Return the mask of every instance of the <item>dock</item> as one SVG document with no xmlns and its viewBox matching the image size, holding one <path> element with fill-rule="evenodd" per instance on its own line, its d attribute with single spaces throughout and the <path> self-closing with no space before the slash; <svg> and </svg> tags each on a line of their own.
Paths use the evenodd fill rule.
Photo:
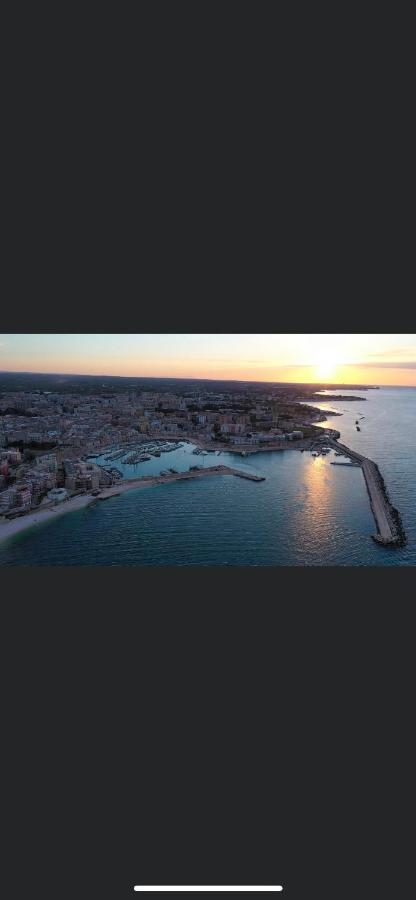
<svg viewBox="0 0 416 900">
<path fill-rule="evenodd" d="M 377 530 L 377 534 L 372 537 L 376 542 L 384 546 L 395 547 L 403 546 L 406 542 L 406 536 L 399 512 L 391 504 L 383 478 L 375 462 L 333 439 L 327 442 L 338 452 L 349 458 L 351 462 L 343 465 L 360 466 L 363 472 L 371 507 Z"/>
</svg>

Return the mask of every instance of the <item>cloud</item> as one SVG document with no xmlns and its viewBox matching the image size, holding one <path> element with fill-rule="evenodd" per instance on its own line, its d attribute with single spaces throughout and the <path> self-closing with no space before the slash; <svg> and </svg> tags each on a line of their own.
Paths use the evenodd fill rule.
<svg viewBox="0 0 416 900">
<path fill-rule="evenodd" d="M 358 369 L 362 368 L 377 369 L 407 369 L 412 370 L 416 369 L 416 361 L 407 359 L 399 360 L 384 360 L 379 360 L 361 362 L 359 361 L 348 363 L 340 363 L 338 368 L 353 368 Z M 317 369 L 316 365 L 310 364 L 291 364 L 276 366 L 280 369 Z"/>
<path fill-rule="evenodd" d="M 360 368 L 374 368 L 379 369 L 383 368 L 392 369 L 416 369 L 416 361 L 403 360 L 393 361 L 387 361 L 379 360 L 381 361 L 366 362 L 354 364 L 355 367 Z"/>
<path fill-rule="evenodd" d="M 416 345 L 409 345 L 411 346 L 392 348 L 374 353 L 368 354 L 368 357 L 372 360 L 378 360 L 387 359 L 387 361 L 392 362 L 398 358 L 399 360 L 404 359 L 405 361 L 410 358 L 416 356 Z"/>
</svg>

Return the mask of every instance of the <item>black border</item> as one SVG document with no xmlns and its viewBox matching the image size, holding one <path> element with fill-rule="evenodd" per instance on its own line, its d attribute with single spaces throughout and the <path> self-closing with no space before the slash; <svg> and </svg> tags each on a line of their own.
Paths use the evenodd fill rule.
<svg viewBox="0 0 416 900">
<path fill-rule="evenodd" d="M 221 571 L 192 569 L 114 570 L 6 570 L 2 572 L 2 632 L 6 639 L 3 659 L 7 675 L 7 724 L 3 742 L 9 779 L 8 831 L 20 877 L 40 887 L 40 896 L 131 897 L 133 883 L 283 883 L 288 898 L 406 896 L 412 861 L 411 839 L 404 820 L 413 766 L 412 727 L 414 655 L 413 571 L 406 569 L 383 570 L 381 591 L 377 570 L 238 569 Z"/>
</svg>

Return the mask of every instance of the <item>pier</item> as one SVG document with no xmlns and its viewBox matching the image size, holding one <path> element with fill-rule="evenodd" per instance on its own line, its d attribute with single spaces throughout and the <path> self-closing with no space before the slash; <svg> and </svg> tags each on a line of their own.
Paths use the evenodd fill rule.
<svg viewBox="0 0 416 900">
<path fill-rule="evenodd" d="M 375 462 L 342 444 L 338 440 L 331 439 L 326 443 L 350 459 L 354 467 L 360 466 L 363 472 L 371 507 L 377 530 L 377 534 L 373 535 L 373 539 L 384 546 L 397 547 L 403 546 L 406 542 L 406 536 L 399 512 L 391 504 L 383 478 Z"/>
</svg>

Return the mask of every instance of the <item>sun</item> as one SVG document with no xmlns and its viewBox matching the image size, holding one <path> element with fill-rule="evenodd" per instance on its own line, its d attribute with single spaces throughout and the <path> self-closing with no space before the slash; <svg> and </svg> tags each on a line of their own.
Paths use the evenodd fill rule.
<svg viewBox="0 0 416 900">
<path fill-rule="evenodd" d="M 331 380 L 336 374 L 338 362 L 336 355 L 333 351 L 325 349 L 320 352 L 317 357 L 317 364 L 316 369 L 318 378 L 321 380 Z"/>
</svg>

